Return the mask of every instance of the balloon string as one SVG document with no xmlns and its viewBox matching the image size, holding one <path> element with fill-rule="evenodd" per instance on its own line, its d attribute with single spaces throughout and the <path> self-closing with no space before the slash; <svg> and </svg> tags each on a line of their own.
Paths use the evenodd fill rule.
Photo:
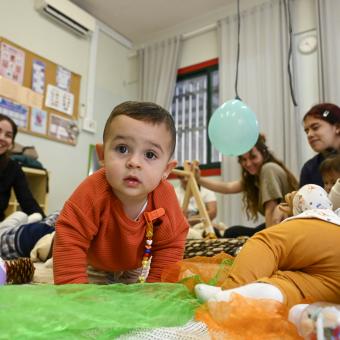
<svg viewBox="0 0 340 340">
<path fill-rule="evenodd" d="M 237 46 L 237 50 L 236 67 L 235 86 L 235 93 L 236 99 L 241 100 L 238 94 L 238 88 L 237 90 L 238 84 L 238 73 L 239 67 L 240 49 L 240 9 L 240 0 L 237 0 L 237 15 L 238 27 Z"/>
<path fill-rule="evenodd" d="M 290 4 L 288 0 L 288 2 L 284 1 L 284 4 L 286 8 L 286 13 L 288 13 L 288 21 L 289 39 L 289 43 L 288 58 L 288 62 L 287 66 L 289 79 L 290 92 L 292 100 L 294 106 L 296 106 L 298 105 L 295 97 L 293 86 L 292 75 L 291 68 L 292 48 L 292 39 L 293 41 L 292 34 L 291 14 L 290 8 Z"/>
</svg>

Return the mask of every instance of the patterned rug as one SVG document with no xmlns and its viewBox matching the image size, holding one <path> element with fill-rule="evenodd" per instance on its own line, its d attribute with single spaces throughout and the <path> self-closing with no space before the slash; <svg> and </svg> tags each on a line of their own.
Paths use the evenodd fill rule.
<svg viewBox="0 0 340 340">
<path fill-rule="evenodd" d="M 234 238 L 215 239 L 197 240 L 198 239 L 187 240 L 186 243 L 184 258 L 191 258 L 195 256 L 205 256 L 210 257 L 223 252 L 233 256 L 236 256 L 249 237 L 245 236 Z"/>
</svg>

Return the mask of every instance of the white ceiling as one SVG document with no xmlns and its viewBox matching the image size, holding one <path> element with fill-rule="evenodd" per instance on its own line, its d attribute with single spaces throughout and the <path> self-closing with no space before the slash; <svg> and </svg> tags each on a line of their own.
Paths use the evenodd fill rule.
<svg viewBox="0 0 340 340">
<path fill-rule="evenodd" d="M 147 37 L 157 32 L 165 30 L 184 23 L 196 18 L 205 16 L 211 12 L 215 12 L 224 8 L 229 4 L 237 0 L 70 0 L 74 3 L 114 30 L 120 33 L 134 43 L 141 42 Z"/>
</svg>

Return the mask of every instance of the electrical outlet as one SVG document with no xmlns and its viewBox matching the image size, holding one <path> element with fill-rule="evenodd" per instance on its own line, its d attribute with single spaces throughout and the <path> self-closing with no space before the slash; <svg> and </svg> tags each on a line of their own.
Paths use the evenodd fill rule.
<svg viewBox="0 0 340 340">
<path fill-rule="evenodd" d="M 81 104 L 79 110 L 79 114 L 80 118 L 85 118 L 86 114 L 86 108 L 85 104 Z"/>
<path fill-rule="evenodd" d="M 83 121 L 82 129 L 85 131 L 93 133 L 96 133 L 97 127 L 97 122 L 95 120 L 87 118 L 86 117 Z"/>
</svg>

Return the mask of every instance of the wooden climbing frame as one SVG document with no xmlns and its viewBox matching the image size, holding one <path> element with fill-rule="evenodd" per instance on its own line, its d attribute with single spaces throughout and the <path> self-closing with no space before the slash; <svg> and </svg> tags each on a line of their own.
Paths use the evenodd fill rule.
<svg viewBox="0 0 340 340">
<path fill-rule="evenodd" d="M 202 199 L 197 182 L 195 178 L 194 171 L 192 170 L 189 162 L 185 160 L 184 165 L 184 170 L 174 169 L 173 168 L 172 173 L 178 176 L 183 177 L 188 176 L 188 182 L 186 188 L 184 199 L 182 204 L 182 208 L 184 212 L 187 210 L 190 198 L 193 196 L 195 200 L 199 213 L 199 217 L 200 217 L 206 232 L 207 238 L 217 238 L 209 216 L 207 212 L 206 207 Z"/>
</svg>

